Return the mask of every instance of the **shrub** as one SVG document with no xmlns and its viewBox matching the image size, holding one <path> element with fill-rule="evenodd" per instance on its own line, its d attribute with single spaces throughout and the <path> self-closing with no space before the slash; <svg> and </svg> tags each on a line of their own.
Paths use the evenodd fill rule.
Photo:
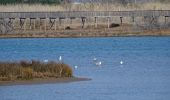
<svg viewBox="0 0 170 100">
<path fill-rule="evenodd" d="M 71 30 L 71 28 L 72 27 L 68 26 L 64 29 L 69 30 Z"/>
<path fill-rule="evenodd" d="M 62 63 L 61 66 L 63 67 L 62 76 L 65 77 L 72 77 L 72 69 L 70 68 L 69 67 L 67 64 Z"/>
<path fill-rule="evenodd" d="M 21 78 L 23 79 L 30 80 L 28 79 L 33 79 L 33 69 L 29 68 L 22 68 L 21 73 Z"/>
<path fill-rule="evenodd" d="M 73 74 L 72 70 L 69 66 L 69 65 L 62 63 L 51 62 L 45 63 L 38 61 L 33 60 L 30 62 L 26 61 L 14 62 L 0 62 L 0 81 L 6 80 L 10 80 L 19 79 L 27 80 L 35 78 L 54 77 L 72 77 L 72 73 Z"/>
<path fill-rule="evenodd" d="M 110 26 L 110 28 L 119 27 L 121 25 L 114 23 L 113 22 Z"/>
</svg>

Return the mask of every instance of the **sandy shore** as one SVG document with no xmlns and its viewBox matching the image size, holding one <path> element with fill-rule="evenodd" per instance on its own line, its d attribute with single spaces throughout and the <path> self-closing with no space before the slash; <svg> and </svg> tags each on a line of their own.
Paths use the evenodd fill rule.
<svg viewBox="0 0 170 100">
<path fill-rule="evenodd" d="M 73 77 L 71 78 L 49 78 L 43 79 L 39 78 L 31 80 L 22 80 L 8 81 L 0 81 L 0 86 L 6 86 L 21 85 L 27 85 L 42 84 L 51 84 L 66 83 L 74 82 L 83 81 L 88 81 L 92 79 L 87 78 L 83 78 Z"/>
</svg>

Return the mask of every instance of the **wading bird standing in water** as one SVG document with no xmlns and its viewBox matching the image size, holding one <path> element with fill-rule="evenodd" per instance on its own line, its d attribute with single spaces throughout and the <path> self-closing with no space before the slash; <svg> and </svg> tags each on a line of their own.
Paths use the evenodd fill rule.
<svg viewBox="0 0 170 100">
<path fill-rule="evenodd" d="M 124 62 L 122 61 L 120 61 L 121 66 Z"/>
<path fill-rule="evenodd" d="M 74 66 L 75 69 L 79 68 L 77 67 L 79 66 Z"/>
<path fill-rule="evenodd" d="M 46 63 L 49 61 L 46 59 L 43 61 Z"/>
<path fill-rule="evenodd" d="M 59 61 L 62 61 L 62 56 L 59 56 Z"/>
<path fill-rule="evenodd" d="M 98 62 L 96 62 L 97 67 L 98 66 L 101 66 L 102 62 L 100 61 Z"/>
<path fill-rule="evenodd" d="M 97 58 L 95 57 L 94 56 L 93 61 L 97 61 Z"/>
</svg>

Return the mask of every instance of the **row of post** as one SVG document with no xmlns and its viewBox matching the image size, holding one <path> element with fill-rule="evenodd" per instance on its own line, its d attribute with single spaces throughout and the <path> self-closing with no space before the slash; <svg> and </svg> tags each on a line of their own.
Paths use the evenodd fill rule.
<svg viewBox="0 0 170 100">
<path fill-rule="evenodd" d="M 49 22 L 49 27 L 51 30 L 53 26 L 55 31 L 56 29 L 57 31 L 57 18 L 38 18 L 38 19 L 37 18 L 19 18 L 19 24 L 20 28 L 26 30 L 27 25 L 29 24 L 29 29 L 31 30 L 32 29 L 36 29 L 37 20 L 40 20 L 39 21 L 39 29 L 42 30 L 42 25 L 44 24 L 44 28 L 45 32 L 47 29 L 47 25 Z M 13 27 L 15 27 L 16 21 L 18 19 L 14 18 L 8 18 L 8 19 L 7 23 L 11 25 Z M 81 17 L 81 24 L 82 28 L 85 28 L 87 18 L 85 17 Z M 67 18 L 58 18 L 59 24 L 60 27 L 63 21 L 64 30 L 66 27 L 65 19 Z M 94 25 L 96 29 L 98 26 L 98 18 L 100 17 L 94 17 Z M 107 27 L 110 28 L 111 21 L 111 17 L 107 17 Z M 124 17 L 120 17 L 120 21 L 121 25 L 123 23 L 122 18 Z M 76 18 L 69 18 L 70 20 L 70 24 L 72 24 L 72 20 Z M 28 22 L 27 24 L 28 20 L 29 19 L 29 23 Z M 42 23 L 43 21 L 44 23 Z"/>
<path fill-rule="evenodd" d="M 46 32 L 47 30 L 47 28 L 51 30 L 53 27 L 55 31 L 56 29 L 57 31 L 57 26 L 62 26 L 61 25 L 63 24 L 63 29 L 65 30 L 67 25 L 68 27 L 70 24 L 74 24 L 72 22 L 72 20 L 76 18 L 70 18 L 69 17 L 70 21 L 69 25 L 66 24 L 69 24 L 64 21 L 68 18 L 20 18 L 19 19 L 19 24 L 20 28 L 26 30 L 26 27 L 28 27 L 27 25 L 29 25 L 29 28 L 30 30 L 34 29 L 38 29 L 36 28 L 37 26 L 37 24 L 40 31 L 44 29 Z M 15 28 L 16 26 L 17 19 L 15 18 L 8 18 L 7 24 L 12 27 Z M 85 28 L 86 23 L 87 19 L 86 17 L 81 17 L 81 25 L 79 25 L 83 28 Z M 94 17 L 94 27 L 97 28 L 98 28 L 99 21 L 97 20 L 101 17 Z M 107 17 L 107 28 L 110 28 L 111 23 L 112 25 L 111 17 Z M 123 17 L 119 17 L 120 19 L 120 25 L 122 25 L 123 21 Z M 167 18 L 169 18 L 169 16 L 164 16 L 165 18 L 165 25 L 167 22 Z M 135 22 L 135 18 L 134 16 L 130 17 L 132 18 L 132 22 L 136 23 Z M 151 21 L 151 25 L 155 19 L 156 20 L 154 16 Z M 57 21 L 58 21 L 58 25 L 57 25 Z M 29 21 L 27 20 L 29 19 Z M 144 17 L 145 19 L 145 16 Z M 28 22 L 30 23 L 27 23 Z"/>
</svg>

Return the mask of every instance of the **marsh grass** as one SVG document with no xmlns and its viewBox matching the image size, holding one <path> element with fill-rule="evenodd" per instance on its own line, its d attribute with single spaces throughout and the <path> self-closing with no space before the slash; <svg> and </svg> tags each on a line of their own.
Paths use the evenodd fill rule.
<svg viewBox="0 0 170 100">
<path fill-rule="evenodd" d="M 44 78 L 53 77 L 57 78 L 64 77 L 70 77 L 74 76 L 72 75 L 73 73 L 71 67 L 69 67 L 69 65 L 62 63 L 50 62 L 46 63 L 38 61 L 32 60 L 33 61 L 28 61 L 12 62 L 0 62 L 0 81 L 4 81 L 17 80 L 29 80 L 35 78 Z"/>
</svg>

